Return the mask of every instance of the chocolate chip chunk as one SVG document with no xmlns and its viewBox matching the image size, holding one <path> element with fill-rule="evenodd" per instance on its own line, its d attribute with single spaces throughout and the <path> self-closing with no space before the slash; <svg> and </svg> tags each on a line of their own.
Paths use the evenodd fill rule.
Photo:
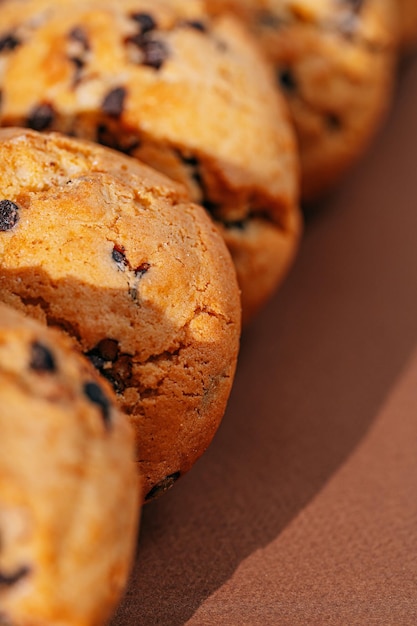
<svg viewBox="0 0 417 626">
<path fill-rule="evenodd" d="M 117 360 L 119 350 L 119 346 L 118 341 L 113 339 L 105 338 L 99 342 L 91 352 L 96 354 L 100 356 L 104 361 L 108 361 L 113 362 Z"/>
<path fill-rule="evenodd" d="M 5 199 L 0 201 L 0 231 L 7 231 L 12 229 L 17 223 L 19 219 L 19 207 L 13 202 L 9 200 Z"/>
<path fill-rule="evenodd" d="M 98 124 L 96 139 L 97 142 L 129 155 L 140 146 L 140 139 L 133 133 L 130 135 L 123 136 L 122 134 L 116 134 L 104 124 Z"/>
<path fill-rule="evenodd" d="M 10 33 L 9 33 L 0 38 L 0 53 L 4 51 L 9 51 L 13 50 L 18 46 L 22 43 L 21 42 L 14 34 Z"/>
<path fill-rule="evenodd" d="M 296 91 L 297 87 L 297 82 L 294 75 L 292 70 L 289 68 L 281 68 L 278 72 L 278 77 L 279 83 L 283 89 L 287 92 L 292 92 Z"/>
<path fill-rule="evenodd" d="M 84 388 L 83 389 L 84 393 L 89 400 L 100 408 L 102 413 L 103 419 L 106 425 L 108 425 L 110 421 L 110 410 L 111 406 L 109 401 L 107 397 L 100 386 L 95 382 L 91 381 L 84 384 Z"/>
<path fill-rule="evenodd" d="M 342 126 L 341 118 L 336 114 L 332 113 L 328 113 L 326 116 L 326 124 L 330 131 L 337 131 L 341 130 Z"/>
<path fill-rule="evenodd" d="M 112 117 L 117 118 L 122 114 L 124 106 L 124 102 L 127 94 L 127 90 L 123 87 L 117 87 L 108 92 L 102 102 L 101 107 L 102 111 L 108 115 Z"/>
<path fill-rule="evenodd" d="M 168 57 L 169 53 L 168 49 L 164 42 L 159 40 L 151 39 L 147 39 L 141 42 L 140 48 L 143 54 L 142 64 L 153 68 L 159 70 Z"/>
<path fill-rule="evenodd" d="M 27 120 L 28 127 L 32 129 L 37 131 L 41 131 L 45 130 L 50 127 L 54 120 L 55 116 L 55 111 L 51 104 L 47 103 L 42 103 L 33 108 Z"/>
<path fill-rule="evenodd" d="M 180 472 L 179 471 L 165 477 L 164 479 L 155 485 L 147 494 L 144 501 L 148 501 L 156 498 L 160 496 L 172 487 L 173 485 L 180 476 Z"/>
<path fill-rule="evenodd" d="M 10 587 L 14 585 L 24 578 L 29 574 L 31 570 L 28 566 L 22 566 L 14 572 L 10 574 L 7 574 L 0 571 L 0 589 L 2 586 L 6 587 Z"/>
<path fill-rule="evenodd" d="M 135 276 L 139 278 L 143 276 L 150 268 L 151 267 L 149 263 L 145 262 L 144 262 L 134 270 Z"/>
<path fill-rule="evenodd" d="M 85 51 L 90 49 L 88 38 L 86 32 L 82 27 L 78 26 L 76 26 L 69 32 L 68 37 L 74 41 L 75 41 L 81 44 Z"/>
<path fill-rule="evenodd" d="M 151 14 L 140 12 L 136 12 L 130 15 L 131 19 L 138 23 L 140 27 L 141 34 L 148 32 L 155 29 L 157 25 L 154 19 Z"/>
<path fill-rule="evenodd" d="M 234 229 L 242 231 L 244 231 L 247 225 L 247 221 L 245 220 L 235 220 L 233 221 L 226 221 L 224 222 L 224 226 L 228 229 Z"/>
<path fill-rule="evenodd" d="M 183 22 L 182 21 L 182 25 L 193 29 L 203 33 L 206 33 L 208 29 L 207 30 L 207 25 L 203 22 L 199 20 L 187 20 Z"/>
<path fill-rule="evenodd" d="M 30 368 L 39 372 L 52 372 L 56 371 L 56 365 L 54 357 L 50 350 L 44 345 L 36 341 L 31 344 L 31 357 L 29 365 Z"/>
<path fill-rule="evenodd" d="M 123 247 L 119 247 L 115 245 L 112 251 L 112 258 L 115 262 L 119 270 L 124 272 L 125 270 L 128 266 L 128 264 Z"/>
<path fill-rule="evenodd" d="M 273 29 L 280 28 L 284 23 L 283 19 L 272 12 L 267 10 L 262 10 L 258 12 L 257 21 L 261 27 L 264 27 Z"/>
</svg>

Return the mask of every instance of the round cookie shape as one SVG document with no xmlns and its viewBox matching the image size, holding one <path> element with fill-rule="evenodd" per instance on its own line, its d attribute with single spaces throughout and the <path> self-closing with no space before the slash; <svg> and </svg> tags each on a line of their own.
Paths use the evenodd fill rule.
<svg viewBox="0 0 417 626">
<path fill-rule="evenodd" d="M 230 11 L 240 16 L 255 35 L 274 67 L 277 82 L 289 105 L 299 144 L 301 163 L 301 194 L 304 202 L 313 202 L 322 197 L 333 188 L 343 175 L 362 154 L 381 125 L 391 101 L 396 61 L 397 17 L 395 0 L 205 0 L 207 8 L 215 14 Z"/>
<path fill-rule="evenodd" d="M 121 596 L 130 570 L 137 538 L 139 503 L 138 477 L 134 460 L 134 436 L 127 419 L 116 408 L 114 396 L 106 381 L 101 379 L 89 362 L 76 351 L 72 341 L 54 329 L 49 328 L 0 303 L 0 624 L 19 626 L 72 626 L 105 624 Z"/>
<path fill-rule="evenodd" d="M 55 130 L 101 143 L 136 157 L 185 185 L 192 199 L 204 206 L 214 219 L 233 257 L 242 294 L 243 315 L 246 322 L 262 307 L 284 278 L 295 256 L 300 236 L 301 222 L 298 206 L 299 168 L 295 138 L 284 99 L 277 92 L 273 75 L 252 39 L 236 19 L 222 16 L 211 20 L 199 0 L 63 0 L 52 5 L 44 0 L 3 1 L 0 37 L 7 42 L 0 51 L 0 86 L 2 94 L 0 124 L 6 126 L 26 126 L 39 131 Z"/>
<path fill-rule="evenodd" d="M 417 2 L 414 0 L 397 0 L 399 15 L 399 36 L 402 52 L 406 53 L 415 49 L 417 44 Z"/>
<path fill-rule="evenodd" d="M 0 128 L 0 255 L 0 299 L 49 325 L 61 327 L 75 340 L 79 348 L 114 387 L 120 406 L 135 427 L 139 469 L 144 478 L 144 496 L 151 497 L 162 492 L 191 467 L 209 444 L 223 415 L 235 373 L 240 333 L 240 302 L 234 267 L 224 242 L 205 211 L 190 202 L 183 188 L 136 160 L 93 143 L 72 139 L 56 133 L 40 133 L 26 129 Z"/>
</svg>

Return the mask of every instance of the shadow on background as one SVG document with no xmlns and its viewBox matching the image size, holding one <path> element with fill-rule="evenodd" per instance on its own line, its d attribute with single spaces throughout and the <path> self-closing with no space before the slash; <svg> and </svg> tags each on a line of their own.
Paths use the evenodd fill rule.
<svg viewBox="0 0 417 626">
<path fill-rule="evenodd" d="M 417 62 L 406 65 L 391 117 L 369 153 L 317 215 L 310 216 L 306 234 L 297 263 L 282 290 L 244 334 L 237 376 L 225 419 L 209 451 L 169 494 L 144 508 L 138 554 L 127 595 L 113 621 L 113 626 L 167 625 L 178 626 L 185 623 L 207 597 L 229 579 L 240 563 L 253 552 L 272 541 L 319 491 L 362 439 L 387 393 L 414 348 L 417 338 L 417 294 L 415 273 L 417 266 L 417 182 L 413 152 L 417 142 L 415 111 L 417 103 Z"/>
</svg>

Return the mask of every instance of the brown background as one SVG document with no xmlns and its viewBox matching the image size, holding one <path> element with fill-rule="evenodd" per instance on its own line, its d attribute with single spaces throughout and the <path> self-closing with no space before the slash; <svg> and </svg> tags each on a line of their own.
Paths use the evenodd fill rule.
<svg viewBox="0 0 417 626">
<path fill-rule="evenodd" d="M 127 594 L 111 626 L 188 626 L 304 624 L 417 624 L 417 59 L 404 66 L 389 119 L 362 162 L 308 220 L 305 237 L 297 263 L 280 292 L 244 334 L 236 382 L 224 421 L 209 451 L 169 494 L 145 507 L 136 562 Z"/>
</svg>

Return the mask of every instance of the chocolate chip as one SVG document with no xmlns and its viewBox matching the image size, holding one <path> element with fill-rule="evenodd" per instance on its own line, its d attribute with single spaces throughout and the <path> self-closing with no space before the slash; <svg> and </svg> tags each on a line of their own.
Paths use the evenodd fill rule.
<svg viewBox="0 0 417 626">
<path fill-rule="evenodd" d="M 291 69 L 289 68 L 281 68 L 278 73 L 278 79 L 281 86 L 286 92 L 292 92 L 296 91 L 297 87 L 297 82 Z"/>
<path fill-rule="evenodd" d="M 172 487 L 177 480 L 180 476 L 180 471 L 174 473 L 167 476 L 153 487 L 147 494 L 144 501 L 148 501 L 156 498 L 160 496 Z"/>
<path fill-rule="evenodd" d="M 0 571 L 0 588 L 3 586 L 7 587 L 11 587 L 17 583 L 23 578 L 30 574 L 31 569 L 27 566 L 22 566 L 14 572 L 10 574 L 7 574 Z"/>
<path fill-rule="evenodd" d="M 207 32 L 207 25 L 203 22 L 199 20 L 189 20 L 182 22 L 182 25 L 191 28 L 200 32 L 205 33 Z"/>
<path fill-rule="evenodd" d="M 257 18 L 257 22 L 258 22 L 260 26 L 269 28 L 273 29 L 283 27 L 284 22 L 281 17 L 278 16 L 274 13 L 267 10 L 263 10 L 258 12 Z"/>
<path fill-rule="evenodd" d="M 119 270 L 124 272 L 128 264 L 123 247 L 119 247 L 115 245 L 112 251 L 112 258 L 115 262 L 118 267 Z"/>
<path fill-rule="evenodd" d="M 45 130 L 50 127 L 55 117 L 55 111 L 51 104 L 47 103 L 42 103 L 33 108 L 27 120 L 27 125 L 32 129 L 37 131 L 41 131 Z"/>
<path fill-rule="evenodd" d="M 148 32 L 155 29 L 157 25 L 154 19 L 150 14 L 141 12 L 137 12 L 130 15 L 131 19 L 138 23 L 140 27 L 141 34 Z"/>
<path fill-rule="evenodd" d="M 92 352 L 96 353 L 106 361 L 113 362 L 117 360 L 119 350 L 119 346 L 118 341 L 113 339 L 105 338 L 99 342 Z"/>
<path fill-rule="evenodd" d="M 332 113 L 328 113 L 326 117 L 326 124 L 328 128 L 332 131 L 338 131 L 342 128 L 342 123 L 340 117 L 336 114 Z"/>
<path fill-rule="evenodd" d="M 140 146 L 140 141 L 135 134 L 124 136 L 113 132 L 104 124 L 98 124 L 96 139 L 97 142 L 129 155 Z"/>
<path fill-rule="evenodd" d="M 56 369 L 56 365 L 54 357 L 50 350 L 44 345 L 38 342 L 33 342 L 31 346 L 31 357 L 29 365 L 30 368 L 39 372 L 54 372 Z"/>
<path fill-rule="evenodd" d="M 0 231 L 8 231 L 12 229 L 17 223 L 19 219 L 19 207 L 13 202 L 9 200 L 5 199 L 0 201 Z"/>
<path fill-rule="evenodd" d="M 103 112 L 112 117 L 117 118 L 123 113 L 124 103 L 127 93 L 126 89 L 123 87 L 116 87 L 107 93 L 101 104 L 101 108 Z"/>
<path fill-rule="evenodd" d="M 143 54 L 142 64 L 153 68 L 159 70 L 169 55 L 168 49 L 164 42 L 159 40 L 151 39 L 147 39 L 142 42 L 140 46 L 141 50 Z"/>
<path fill-rule="evenodd" d="M 106 363 L 106 360 L 101 356 L 93 351 L 90 352 L 85 354 L 91 363 L 97 370 L 101 372 L 101 371 L 104 367 Z"/>
<path fill-rule="evenodd" d="M 74 41 L 78 42 L 78 43 L 82 44 L 84 50 L 89 50 L 90 47 L 89 44 L 88 38 L 86 32 L 82 27 L 78 26 L 76 26 L 69 32 L 68 37 Z"/>
<path fill-rule="evenodd" d="M 22 43 L 21 42 L 14 34 L 10 33 L 11 34 L 7 34 L 0 38 L 0 52 L 13 50 L 18 46 Z"/>
<path fill-rule="evenodd" d="M 150 264 L 146 262 L 144 262 L 134 270 L 135 276 L 140 278 L 141 277 L 151 268 Z"/>
<path fill-rule="evenodd" d="M 234 229 L 242 231 L 246 228 L 247 224 L 247 220 L 236 220 L 232 221 L 224 222 L 224 226 L 228 229 Z"/>
<path fill-rule="evenodd" d="M 84 393 L 92 403 L 96 404 L 101 410 L 104 422 L 107 426 L 110 421 L 110 409 L 111 405 L 107 397 L 100 386 L 95 382 L 91 381 L 86 383 L 85 383 L 83 389 Z"/>
</svg>

